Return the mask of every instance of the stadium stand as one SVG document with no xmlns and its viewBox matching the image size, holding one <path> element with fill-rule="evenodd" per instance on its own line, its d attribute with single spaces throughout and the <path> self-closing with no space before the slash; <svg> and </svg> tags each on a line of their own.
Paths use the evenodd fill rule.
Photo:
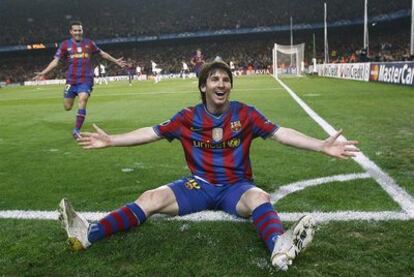
<svg viewBox="0 0 414 277">
<path fill-rule="evenodd" d="M 323 1 L 295 0 L 295 7 L 302 6 L 303 10 L 290 8 L 291 2 L 286 0 L 277 1 L 263 0 L 268 3 L 255 8 L 252 1 L 209 1 L 189 0 L 185 6 L 176 4 L 174 0 L 138 1 L 120 0 L 116 2 L 107 0 L 76 1 L 16 0 L 2 0 L 0 4 L 0 9 L 4 11 L 0 21 L 3 30 L 0 39 L 0 45 L 16 45 L 34 42 L 59 42 L 67 37 L 68 22 L 75 19 L 83 20 L 87 37 L 97 39 L 184 32 L 189 31 L 228 29 L 288 24 L 290 15 L 295 18 L 295 23 L 310 23 L 321 22 Z M 137 44 L 103 45 L 103 49 L 108 50 L 115 56 L 123 56 L 132 60 L 144 67 L 144 72 L 148 72 L 151 59 L 156 60 L 165 73 L 178 73 L 181 69 L 181 61 L 190 59 L 195 49 L 201 47 L 209 60 L 218 55 L 227 61 L 233 60 L 239 69 L 249 68 L 264 69 L 271 67 L 271 50 L 275 41 L 284 44 L 290 44 L 290 32 L 276 32 L 276 33 L 213 38 L 178 40 Z M 403 18 L 389 22 L 382 22 L 370 27 L 370 58 L 379 61 L 409 60 L 409 36 L 410 18 Z M 17 82 L 28 80 L 51 60 L 56 49 L 48 49 L 29 52 L 0 53 L 0 81 Z M 353 62 L 358 61 L 362 43 L 362 25 L 329 29 L 330 61 L 335 62 Z M 345 5 L 339 0 L 329 0 L 330 21 L 361 18 L 363 11 L 363 1 L 351 1 Z M 295 42 L 306 42 L 306 61 L 309 62 L 313 52 L 312 36 L 315 32 L 317 58 L 322 61 L 323 53 L 323 29 L 294 31 Z M 401 0 L 391 1 L 378 0 L 370 5 L 370 15 L 377 15 L 410 9 L 410 2 Z M 61 67 L 48 76 L 48 78 L 63 78 L 65 68 Z M 121 75 L 126 73 L 109 65 L 107 75 Z M 91 8 L 98 11 L 91 13 Z M 215 20 L 218 16 L 222 20 Z M 303 2 L 300 6 L 297 2 Z"/>
<path fill-rule="evenodd" d="M 143 35 L 155 35 L 191 31 L 213 30 L 280 25 L 289 24 L 290 16 L 294 17 L 295 23 L 314 23 L 323 21 L 323 3 L 328 1 L 329 15 L 329 22 L 363 17 L 363 1 L 349 1 L 345 2 L 338 0 L 293 0 L 262 0 L 259 6 L 254 1 L 242 0 L 230 0 L 226 1 L 216 0 L 205 1 L 197 0 L 187 0 L 185 5 L 177 5 L 176 0 L 158 0 L 152 1 L 138 0 L 134 1 L 124 0 L 113 1 L 107 0 L 74 1 L 42 0 L 1 0 L 0 5 L 1 14 L 0 21 L 3 30 L 0 39 L 0 45 L 24 44 L 39 42 L 54 42 L 64 40 L 69 20 L 81 20 L 84 24 L 88 33 L 95 39 L 138 36 Z M 370 3 L 369 16 L 385 14 L 400 10 L 409 10 L 411 2 L 404 0 L 377 0 Z"/>
</svg>

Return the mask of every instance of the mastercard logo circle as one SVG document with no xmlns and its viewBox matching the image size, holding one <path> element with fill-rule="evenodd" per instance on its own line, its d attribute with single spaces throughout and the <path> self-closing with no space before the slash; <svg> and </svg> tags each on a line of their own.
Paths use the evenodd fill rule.
<svg viewBox="0 0 414 277">
<path fill-rule="evenodd" d="M 377 81 L 379 77 L 379 65 L 373 65 L 371 71 L 371 80 L 373 80 Z"/>
</svg>

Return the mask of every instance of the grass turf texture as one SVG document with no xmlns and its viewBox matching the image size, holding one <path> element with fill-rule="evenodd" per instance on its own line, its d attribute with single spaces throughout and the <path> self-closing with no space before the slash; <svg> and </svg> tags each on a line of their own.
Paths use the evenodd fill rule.
<svg viewBox="0 0 414 277">
<path fill-rule="evenodd" d="M 77 209 L 87 211 L 109 211 L 135 199 L 142 192 L 177 179 L 188 174 L 180 144 L 163 141 L 137 148 L 118 148 L 95 151 L 83 151 L 74 143 L 70 132 L 74 124 L 75 112 L 64 112 L 62 106 L 62 86 L 44 86 L 0 89 L 0 166 L 1 189 L 0 210 L 55 210 L 61 197 L 69 197 Z M 269 255 L 250 224 L 221 222 L 188 223 L 161 221 L 152 221 L 140 228 L 98 244 L 86 252 L 77 254 L 71 253 L 65 246 L 64 237 L 56 222 L 44 221 L 19 221 L 1 219 L 0 224 L 0 238 L 1 248 L 0 273 L 7 275 L 16 275 L 20 273 L 39 275 L 113 274 L 192 275 L 268 275 L 274 273 L 268 261 Z M 335 127 L 344 129 L 346 138 L 361 140 L 360 149 L 413 194 L 414 190 L 413 114 L 414 96 L 411 88 L 318 78 L 285 79 L 284 81 L 318 113 Z M 313 246 L 298 259 L 288 274 L 294 276 L 300 273 L 312 276 L 329 275 L 345 276 L 355 274 L 385 276 L 393 274 L 411 275 L 414 256 L 409 239 L 413 222 L 365 222 L 331 223 L 321 226 Z M 162 81 L 156 85 L 151 82 L 140 82 L 131 87 L 122 82 L 104 86 L 96 86 L 88 106 L 88 113 L 84 129 L 89 131 L 93 122 L 111 133 L 125 132 L 139 127 L 150 126 L 168 119 L 181 108 L 199 103 L 195 80 Z M 339 161 L 314 153 L 294 149 L 258 139 L 252 144 L 251 155 L 256 184 L 271 193 L 282 185 L 301 180 L 363 171 L 352 161 Z M 365 211 L 399 210 L 398 205 L 371 179 L 324 185 L 292 194 L 276 203 L 278 210 L 291 212 L 360 210 Z M 325 134 L 269 76 L 236 78 L 232 98 L 255 106 L 274 122 L 320 138 L 326 138 Z M 132 172 L 121 172 L 125 168 L 132 168 Z"/>
<path fill-rule="evenodd" d="M 8 276 L 34 275 L 39 276 L 107 276 L 111 275 L 160 276 L 314 276 L 410 276 L 414 270 L 412 242 L 412 237 L 403 234 L 409 234 L 414 227 L 414 221 L 397 224 L 393 222 L 338 222 L 321 225 L 310 248 L 299 256 L 288 272 L 276 272 L 270 264 L 267 251 L 256 234 L 252 225 L 243 223 L 213 222 L 207 224 L 160 221 L 150 221 L 140 228 L 114 236 L 104 242 L 98 243 L 86 251 L 80 252 L 72 252 L 67 249 L 64 241 L 65 237 L 56 222 L 49 221 L 1 220 L 0 225 L 0 234 L 2 238 L 0 252 L 1 256 L 0 265 L 3 275 Z"/>
</svg>

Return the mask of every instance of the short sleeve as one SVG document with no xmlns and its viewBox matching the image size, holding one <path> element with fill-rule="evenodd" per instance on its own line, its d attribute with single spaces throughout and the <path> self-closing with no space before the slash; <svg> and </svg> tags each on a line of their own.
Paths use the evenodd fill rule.
<svg viewBox="0 0 414 277">
<path fill-rule="evenodd" d="M 179 138 L 181 133 L 181 129 L 183 125 L 182 122 L 183 116 L 183 112 L 181 111 L 173 116 L 172 118 L 157 125 L 153 126 L 153 128 L 156 134 L 161 137 L 165 138 L 170 142 L 175 139 Z"/>
<path fill-rule="evenodd" d="M 90 42 L 91 46 L 91 50 L 93 54 L 100 53 L 102 50 L 98 47 L 94 41 L 92 41 Z"/>
<path fill-rule="evenodd" d="M 260 137 L 264 139 L 265 139 L 273 135 L 279 128 L 280 127 L 276 124 L 275 124 L 265 117 L 263 114 L 253 107 L 251 107 L 251 116 L 253 125 L 253 129 L 254 137 Z"/>
<path fill-rule="evenodd" d="M 67 51 L 66 43 L 64 42 L 62 42 L 60 46 L 54 56 L 54 58 L 61 59 L 66 55 Z"/>
</svg>

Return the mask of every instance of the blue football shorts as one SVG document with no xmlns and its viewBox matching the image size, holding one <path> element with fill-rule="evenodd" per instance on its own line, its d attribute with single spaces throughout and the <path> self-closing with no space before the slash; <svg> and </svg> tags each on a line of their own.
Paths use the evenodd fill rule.
<svg viewBox="0 0 414 277">
<path fill-rule="evenodd" d="M 93 84 L 87 83 L 83 83 L 79 84 L 66 84 L 64 90 L 64 98 L 75 98 L 78 94 L 82 92 L 87 93 L 90 95 L 93 89 Z"/>
<path fill-rule="evenodd" d="M 202 69 L 202 66 L 198 66 L 194 68 L 194 71 L 196 75 L 196 77 L 199 77 L 200 74 Z"/>
<path fill-rule="evenodd" d="M 189 176 L 178 180 L 168 185 L 174 193 L 179 207 L 179 214 L 180 216 L 205 210 L 221 210 L 233 215 L 241 217 L 236 210 L 236 206 L 243 194 L 250 189 L 256 187 L 253 183 L 246 181 L 231 184 L 217 185 L 213 185 L 199 178 L 193 176 Z"/>
</svg>

